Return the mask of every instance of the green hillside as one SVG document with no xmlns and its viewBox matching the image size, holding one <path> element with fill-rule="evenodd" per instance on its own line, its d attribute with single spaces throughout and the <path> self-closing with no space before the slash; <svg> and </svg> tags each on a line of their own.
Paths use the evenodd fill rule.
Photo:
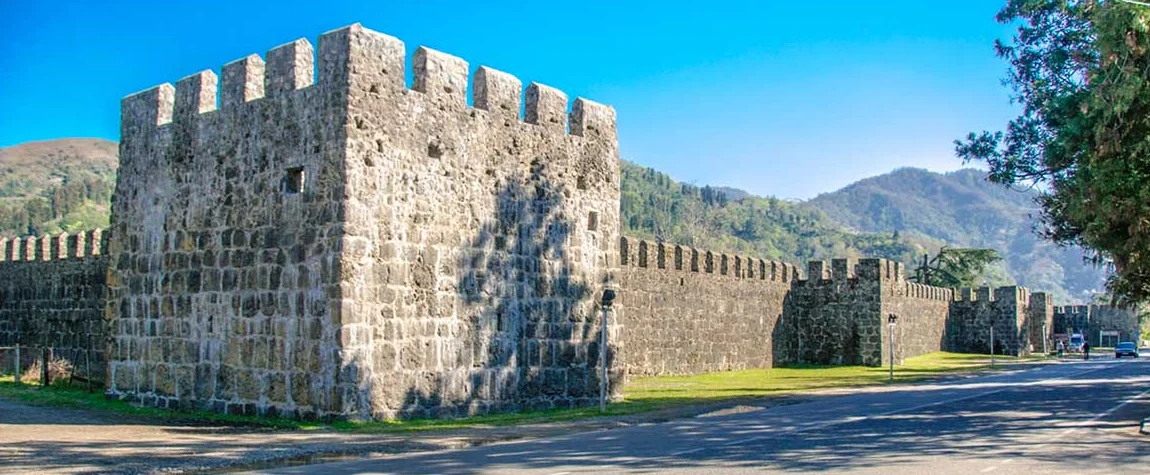
<svg viewBox="0 0 1150 475">
<path fill-rule="evenodd" d="M 116 143 L 98 139 L 64 139 L 42 142 L 32 142 L 0 149 L 0 238 L 28 234 L 40 234 L 82 230 L 107 226 L 110 200 L 114 187 L 118 149 Z"/>
<path fill-rule="evenodd" d="M 903 168 L 890 173 L 862 180 L 837 191 L 821 195 L 807 202 L 806 206 L 819 210 L 848 229 L 863 232 L 891 232 L 898 229 L 902 234 L 928 236 L 958 246 L 991 248 L 999 251 L 1004 258 L 1005 269 L 1019 284 L 1035 289 L 1055 292 L 1060 299 L 1089 300 L 1089 294 L 1102 288 L 1104 273 L 1084 262 L 1082 250 L 1073 248 L 1060 248 L 1042 240 L 1034 233 L 1035 217 L 1040 212 L 1034 200 L 1038 193 L 1033 190 L 1015 190 L 987 182 L 985 172 L 969 169 L 943 174 L 910 168 Z"/>
</svg>

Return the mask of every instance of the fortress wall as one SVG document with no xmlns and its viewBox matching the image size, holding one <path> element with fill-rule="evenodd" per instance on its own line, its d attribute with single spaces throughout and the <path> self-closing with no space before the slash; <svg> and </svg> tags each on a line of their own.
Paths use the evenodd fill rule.
<svg viewBox="0 0 1150 475">
<path fill-rule="evenodd" d="M 1052 351 L 1056 348 L 1053 340 L 1054 326 L 1054 314 L 1053 299 L 1051 295 L 1041 292 L 1035 292 L 1029 294 L 1029 300 L 1026 310 L 1024 327 L 1026 334 L 1026 338 L 1022 343 L 1024 348 L 1030 352 L 1042 353 L 1044 349 L 1044 341 L 1046 351 Z"/>
<path fill-rule="evenodd" d="M 885 261 L 873 259 L 860 264 L 853 260 L 842 259 L 833 261 L 833 269 L 824 261 L 812 261 L 808 263 L 807 279 L 796 281 L 786 299 L 783 313 L 774 332 L 774 359 L 777 365 L 800 363 L 831 365 L 877 364 L 880 358 L 881 342 L 881 280 L 885 278 Z"/>
<path fill-rule="evenodd" d="M 113 200 L 107 316 L 111 330 L 108 394 L 165 407 L 200 408 L 237 413 L 280 414 L 307 417 L 342 413 L 345 403 L 337 391 L 343 366 L 339 337 L 345 198 L 346 84 L 346 46 L 325 38 L 320 40 L 318 70 L 311 44 L 303 38 L 269 50 L 263 60 L 254 54 L 224 65 L 219 74 L 209 70 L 126 97 L 122 102 L 119 178 Z"/>
<path fill-rule="evenodd" d="M 600 297 L 608 285 L 618 284 L 620 309 L 610 323 L 608 368 L 612 399 L 621 398 L 623 374 L 681 374 L 799 362 L 879 365 L 887 359 L 886 315 L 899 314 L 895 348 L 899 359 L 934 349 L 943 329 L 953 330 L 952 348 L 976 349 L 988 324 L 1011 349 L 1025 342 L 1025 288 L 953 302 L 944 289 L 907 284 L 900 264 L 875 259 L 811 262 L 808 281 L 791 265 L 619 239 L 619 168 L 615 110 L 537 83 L 524 84 L 511 75 L 420 46 L 409 62 L 402 41 L 356 25 L 324 33 L 315 49 L 304 39 L 206 71 L 126 97 L 122 104 L 120 163 L 107 253 L 108 395 L 160 406 L 300 417 L 376 418 L 467 415 L 502 410 L 560 408 L 594 403 L 599 393 Z"/>
<path fill-rule="evenodd" d="M 415 48 L 409 65 L 406 45 L 398 39 L 354 25 L 324 35 L 319 44 L 331 46 L 340 75 L 346 138 L 341 213 L 343 238 L 338 249 L 339 269 L 338 337 L 340 368 L 337 392 L 343 415 L 354 418 L 463 415 L 505 410 L 558 408 L 597 403 L 599 391 L 597 302 L 617 266 L 619 173 L 615 110 L 534 82 L 525 86 L 515 77 L 485 66 L 473 69 L 462 59 L 424 47 Z M 621 374 L 613 347 L 610 355 L 613 396 L 621 397 Z M 409 67 L 414 80 L 409 88 L 403 80 Z"/>
<path fill-rule="evenodd" d="M 1073 333 L 1085 333 L 1089 331 L 1090 310 L 1090 306 L 1082 305 L 1074 306 L 1062 306 L 1054 307 L 1054 321 L 1055 329 L 1054 333 L 1066 334 Z"/>
<path fill-rule="evenodd" d="M 882 301 L 883 325 L 887 323 L 887 318 L 891 313 L 897 317 L 894 329 L 894 355 L 896 364 L 902 364 L 906 358 L 942 350 L 945 345 L 945 337 L 950 304 L 954 296 L 953 289 L 939 287 L 904 281 L 901 264 L 895 264 L 896 278 L 884 282 Z M 890 329 L 884 327 L 882 364 L 890 364 Z"/>
<path fill-rule="evenodd" d="M 21 355 L 23 368 L 40 356 L 39 348 L 51 347 L 54 356 L 71 362 L 78 374 L 101 381 L 105 379 L 105 329 L 103 320 L 105 299 L 105 278 L 107 267 L 102 230 L 77 234 L 0 240 L 0 347 L 10 347 L 18 344 L 25 348 Z M 1 351 L 0 356 L 0 373 L 10 373 L 14 368 L 14 351 Z"/>
<path fill-rule="evenodd" d="M 1099 331 L 1119 331 L 1118 340 L 1140 343 L 1140 328 L 1138 318 L 1138 313 L 1135 309 L 1115 307 L 1107 305 L 1090 305 L 1089 310 L 1088 341 L 1093 345 L 1100 345 Z"/>
<path fill-rule="evenodd" d="M 825 261 L 811 261 L 808 265 L 808 280 L 796 282 L 788 298 L 784 314 L 776 330 L 776 361 L 782 363 L 804 363 L 834 365 L 882 365 L 889 360 L 890 339 L 887 316 L 892 313 L 898 314 L 896 358 L 901 359 L 937 349 L 945 316 L 946 289 L 910 284 L 904 281 L 904 269 L 902 264 L 882 259 L 834 259 L 829 267 Z"/>
<path fill-rule="evenodd" d="M 622 265 L 619 275 L 620 295 L 616 315 L 623 328 L 622 341 L 623 366 L 631 376 L 682 375 L 773 366 L 774 325 L 783 312 L 783 304 L 791 284 L 798 277 L 798 268 L 785 263 L 703 251 L 687 247 L 622 237 L 620 249 Z"/>
<path fill-rule="evenodd" d="M 990 327 L 994 327 L 994 353 L 999 354 L 1018 355 L 1027 353 L 1030 340 L 1027 331 L 1027 314 L 1030 303 L 1030 292 L 1026 288 L 1015 286 L 1008 286 L 995 289 L 984 287 L 977 289 L 961 289 L 959 297 L 950 304 L 950 315 L 948 325 L 948 350 L 953 352 L 989 354 L 991 350 L 990 335 Z"/>
</svg>

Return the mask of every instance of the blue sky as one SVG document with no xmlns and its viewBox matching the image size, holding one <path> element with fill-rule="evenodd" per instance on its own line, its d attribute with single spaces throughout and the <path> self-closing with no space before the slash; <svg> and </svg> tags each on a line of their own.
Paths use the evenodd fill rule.
<svg viewBox="0 0 1150 475">
<path fill-rule="evenodd" d="M 322 32 L 356 22 L 404 40 L 410 54 L 421 44 L 465 58 L 473 68 L 485 65 L 616 107 L 622 158 L 663 170 L 681 181 L 736 186 L 758 194 L 805 199 L 904 165 L 944 171 L 961 167 L 950 142 L 971 130 L 998 129 L 1016 112 L 1000 82 L 1007 66 L 993 55 L 992 42 L 1012 32 L 992 19 L 1003 0 L 968 0 L 961 2 L 906 1 L 740 2 L 626 2 L 589 0 L 577 2 L 336 2 L 143 1 L 59 2 L 0 0 L 0 146 L 60 137 L 118 138 L 119 99 L 127 94 L 188 75 L 302 37 L 314 42 Z"/>
</svg>

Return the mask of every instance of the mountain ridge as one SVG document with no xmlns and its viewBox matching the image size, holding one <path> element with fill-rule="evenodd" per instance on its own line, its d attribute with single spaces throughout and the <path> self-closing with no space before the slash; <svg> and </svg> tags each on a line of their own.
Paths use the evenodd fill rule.
<svg viewBox="0 0 1150 475">
<path fill-rule="evenodd" d="M 804 204 L 820 210 L 847 229 L 863 232 L 889 232 L 916 233 L 942 239 L 952 246 L 991 248 L 999 251 L 1009 272 L 1019 284 L 1038 290 L 1061 287 L 1063 299 L 1085 301 L 1102 288 L 1104 272 L 1084 262 L 1086 255 L 1082 249 L 1061 247 L 1043 240 L 1036 234 L 1037 218 L 1040 212 L 1036 199 L 1039 195 L 1035 190 L 1015 190 L 989 182 L 984 171 L 969 168 L 945 173 L 938 173 L 916 168 L 904 167 L 885 174 L 860 180 L 837 191 L 818 195 Z"/>
<path fill-rule="evenodd" d="M 909 166 L 857 181 L 843 188 L 803 201 L 758 196 L 737 188 L 722 186 L 697 186 L 675 181 L 663 172 L 622 160 L 621 166 L 621 231 L 625 234 L 724 252 L 738 252 L 796 263 L 839 257 L 883 257 L 913 266 L 924 253 L 936 252 L 941 246 L 984 247 L 1000 250 L 1005 260 L 982 277 L 988 285 L 1018 284 L 1051 292 L 1062 302 L 1089 300 L 1089 294 L 1101 288 L 1102 273 L 1082 262 L 1082 250 L 1059 248 L 1038 238 L 1032 231 L 1039 208 L 1033 200 L 1037 193 L 1013 191 L 986 181 L 984 171 L 970 168 L 941 174 Z M 0 150 L 0 237 L 70 231 L 106 226 L 115 179 L 117 143 L 100 139 L 78 138 L 25 143 Z"/>
</svg>

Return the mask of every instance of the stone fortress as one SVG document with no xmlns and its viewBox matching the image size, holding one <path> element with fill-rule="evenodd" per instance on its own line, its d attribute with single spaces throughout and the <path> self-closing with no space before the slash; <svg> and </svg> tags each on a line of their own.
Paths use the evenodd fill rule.
<svg viewBox="0 0 1150 475">
<path fill-rule="evenodd" d="M 627 376 L 695 373 L 802 363 L 882 365 L 890 361 L 892 344 L 888 316 L 896 315 L 893 350 L 896 360 L 933 351 L 988 352 L 993 325 L 996 353 L 1025 354 L 1055 333 L 1057 315 L 1048 296 L 1018 287 L 954 290 L 908 283 L 903 265 L 879 259 L 815 261 L 808 268 L 620 236 L 618 150 L 614 109 L 535 83 L 483 66 L 471 73 L 465 60 L 420 46 L 412 55 L 410 88 L 405 43 L 356 24 L 321 35 L 316 48 L 302 39 L 224 65 L 220 74 L 206 71 L 123 98 L 119 173 L 109 231 L 0 241 L 0 345 L 49 346 L 65 357 L 94 359 L 108 395 L 158 406 L 305 418 L 445 417 L 513 410 L 593 405 L 600 391 L 600 345 L 606 345 L 610 397 L 619 400 Z M 619 300 L 608 315 L 608 338 L 602 341 L 600 297 L 608 286 L 618 288 Z M 1132 313 L 1107 310 L 1116 322 L 1130 320 Z"/>
</svg>

